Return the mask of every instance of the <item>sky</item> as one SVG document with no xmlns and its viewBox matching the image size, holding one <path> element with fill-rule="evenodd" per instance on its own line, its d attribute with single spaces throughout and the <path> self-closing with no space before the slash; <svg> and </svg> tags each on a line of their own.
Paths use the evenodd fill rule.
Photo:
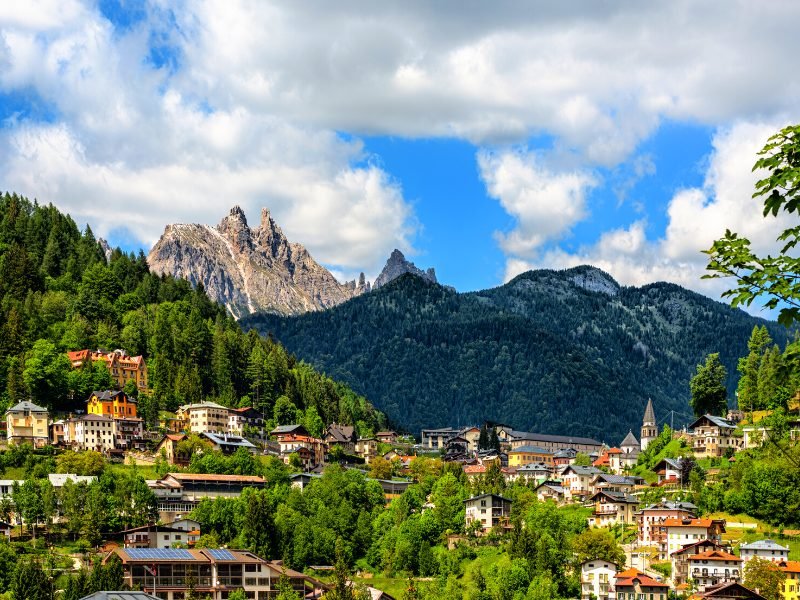
<svg viewBox="0 0 800 600">
<path fill-rule="evenodd" d="M 789 221 L 761 216 L 759 201 L 750 197 L 759 174 L 750 172 L 757 153 L 771 134 L 800 117 L 800 79 L 795 62 L 800 53 L 800 3 L 719 1 L 654 3 L 597 1 L 588 3 L 443 1 L 357 2 L 235 0 L 171 2 L 164 0 L 33 0 L 0 4 L 0 187 L 59 207 L 109 241 L 128 250 L 149 249 L 170 222 L 218 223 L 233 205 L 241 205 L 254 227 L 265 205 L 291 241 L 300 242 L 342 281 L 363 271 L 373 279 L 395 247 L 422 268 L 435 267 L 440 281 L 465 291 L 497 286 L 525 270 L 591 264 L 604 269 L 626 286 L 668 280 L 716 298 L 730 283 L 701 279 L 707 261 L 702 252 L 728 228 L 750 238 L 759 252 L 776 251 L 775 237 Z"/>
</svg>

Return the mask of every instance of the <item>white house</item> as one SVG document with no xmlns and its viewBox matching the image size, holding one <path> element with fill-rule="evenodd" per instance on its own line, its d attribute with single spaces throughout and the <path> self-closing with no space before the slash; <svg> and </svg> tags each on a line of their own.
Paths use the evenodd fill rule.
<svg viewBox="0 0 800 600">
<path fill-rule="evenodd" d="M 741 581 L 741 558 L 720 549 L 714 549 L 697 554 L 689 555 L 688 560 L 688 576 L 695 584 L 699 592 L 703 592 L 709 587 L 722 583 L 737 582 Z"/>
<path fill-rule="evenodd" d="M 762 559 L 771 561 L 775 563 L 788 560 L 789 548 L 780 545 L 770 539 L 764 539 L 740 546 L 740 555 L 744 565 L 753 558 L 757 557 Z"/>
<path fill-rule="evenodd" d="M 588 560 L 582 563 L 580 576 L 581 582 L 581 600 L 590 600 L 593 598 L 597 600 L 613 600 L 615 596 L 614 579 L 619 567 L 614 563 L 599 559 L 593 560 Z"/>
</svg>

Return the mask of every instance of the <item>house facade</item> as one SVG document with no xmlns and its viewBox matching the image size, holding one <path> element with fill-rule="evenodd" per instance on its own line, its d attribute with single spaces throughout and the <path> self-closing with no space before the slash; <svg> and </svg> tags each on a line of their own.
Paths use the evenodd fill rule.
<svg viewBox="0 0 800 600">
<path fill-rule="evenodd" d="M 697 459 L 722 457 L 731 452 L 735 452 L 742 448 L 744 444 L 743 438 L 735 436 L 736 426 L 731 422 L 723 418 L 707 414 L 702 416 L 689 426 L 693 436 L 693 450 Z"/>
<path fill-rule="evenodd" d="M 703 540 L 687 545 L 671 554 L 670 558 L 672 566 L 671 578 L 672 582 L 675 587 L 681 586 L 688 584 L 689 576 L 689 558 L 695 555 L 704 553 L 710 550 L 722 550 L 721 546 L 712 540 Z"/>
<path fill-rule="evenodd" d="M 765 539 L 746 544 L 742 544 L 739 548 L 740 556 L 745 564 L 750 560 L 754 558 L 759 558 L 777 563 L 778 562 L 787 561 L 789 557 L 789 548 L 781 545 L 770 539 Z"/>
<path fill-rule="evenodd" d="M 142 356 L 131 357 L 123 350 L 118 349 L 110 352 L 103 350 L 92 351 L 85 349 L 67 353 L 73 369 L 81 368 L 86 360 L 102 363 L 109 371 L 118 388 L 122 390 L 129 381 L 134 382 L 138 390 L 148 393 L 148 377 L 146 364 Z"/>
<path fill-rule="evenodd" d="M 614 600 L 616 596 L 614 584 L 616 574 L 618 570 L 618 566 L 614 563 L 599 559 L 585 561 L 581 565 L 580 575 L 581 587 L 581 600 Z"/>
<path fill-rule="evenodd" d="M 42 447 L 47 445 L 49 441 L 49 415 L 47 409 L 28 401 L 22 401 L 11 407 L 5 412 L 7 439 L 9 443 L 20 444 L 28 441 L 36 447 Z"/>
<path fill-rule="evenodd" d="M 634 568 L 616 573 L 614 580 L 615 591 L 617 600 L 667 600 L 669 590 L 669 586 L 665 583 L 656 580 Z"/>
<path fill-rule="evenodd" d="M 229 420 L 229 409 L 223 406 L 213 402 L 203 402 L 179 407 L 176 413 L 176 418 L 183 422 L 184 430 L 190 431 L 194 433 L 202 433 L 206 432 L 219 433 L 227 432 Z"/>
<path fill-rule="evenodd" d="M 638 501 L 636 498 L 625 493 L 607 490 L 597 491 L 591 498 L 590 501 L 594 502 L 594 511 L 589 517 L 588 521 L 590 526 L 595 527 L 608 527 L 618 524 L 632 524 L 635 520 L 635 514 Z"/>
<path fill-rule="evenodd" d="M 538 446 L 524 445 L 512 449 L 508 451 L 508 465 L 512 467 L 518 467 L 529 464 L 536 463 L 543 463 L 550 466 L 553 466 L 553 456 L 552 452 Z"/>
<path fill-rule="evenodd" d="M 723 583 L 737 582 L 741 581 L 741 558 L 720 549 L 712 549 L 701 553 L 689 555 L 687 559 L 688 565 L 688 576 L 697 586 L 698 591 L 703 592 L 713 586 Z"/>
<path fill-rule="evenodd" d="M 666 552 L 666 531 L 663 526 L 667 519 L 680 519 L 693 518 L 697 512 L 697 507 L 691 503 L 683 502 L 664 501 L 645 507 L 636 514 L 638 530 L 638 539 L 639 545 L 648 546 L 654 546 Z"/>
<path fill-rule="evenodd" d="M 106 453 L 111 450 L 116 448 L 115 439 L 114 419 L 108 416 L 99 414 L 85 414 L 78 417 L 70 418 L 65 421 L 64 436 L 65 443 L 77 450 L 89 450 Z"/>
<path fill-rule="evenodd" d="M 705 518 L 687 518 L 681 519 L 671 518 L 665 520 L 662 526 L 666 534 L 666 548 L 659 546 L 659 553 L 661 560 L 665 560 L 674 552 L 685 546 L 701 540 L 709 540 L 721 543 L 722 539 L 721 535 L 725 532 L 725 520 Z"/>
<path fill-rule="evenodd" d="M 508 527 L 509 523 L 511 508 L 511 501 L 501 496 L 494 494 L 482 494 L 465 500 L 466 512 L 466 524 L 468 525 L 474 522 L 480 522 L 482 531 L 487 531 L 496 526 Z"/>
</svg>

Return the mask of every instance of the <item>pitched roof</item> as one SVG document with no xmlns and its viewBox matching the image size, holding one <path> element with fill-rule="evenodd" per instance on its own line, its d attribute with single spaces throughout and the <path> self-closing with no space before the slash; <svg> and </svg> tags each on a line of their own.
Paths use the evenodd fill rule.
<svg viewBox="0 0 800 600">
<path fill-rule="evenodd" d="M 83 597 L 79 600 L 158 600 L 158 597 L 141 591 L 99 591 Z"/>
<path fill-rule="evenodd" d="M 196 474 L 180 472 L 173 472 L 166 475 L 180 481 L 223 481 L 249 483 L 265 483 L 264 479 L 258 476 L 246 475 L 207 474 Z"/>
<path fill-rule="evenodd" d="M 641 572 L 634 568 L 630 568 L 615 575 L 615 583 L 617 587 L 630 586 L 634 585 L 634 580 L 638 579 L 642 587 L 662 587 L 669 588 L 668 584 L 656 580 Z"/>
<path fill-rule="evenodd" d="M 709 560 L 732 561 L 736 561 L 741 562 L 741 558 L 737 556 L 720 549 L 716 549 L 710 550 L 704 552 L 689 556 L 687 560 Z"/>
<path fill-rule="evenodd" d="M 549 451 L 540 447 L 531 445 L 524 445 L 508 451 L 508 454 L 521 453 L 547 454 L 551 454 Z"/>
<path fill-rule="evenodd" d="M 93 391 L 90 396 L 89 400 L 95 396 L 100 400 L 106 400 L 110 401 L 121 395 L 126 396 L 123 391 L 113 390 L 105 390 L 101 391 Z M 133 401 L 133 399 L 130 400 Z"/>
<path fill-rule="evenodd" d="M 792 573 L 800 573 L 800 561 L 789 561 L 783 560 L 779 562 L 778 561 L 777 565 L 779 569 L 785 572 Z"/>
<path fill-rule="evenodd" d="M 700 423 L 705 419 L 709 421 L 713 425 L 721 428 L 728 429 L 735 429 L 735 425 L 731 422 L 724 418 L 708 414 L 705 414 L 697 419 L 696 421 L 689 425 L 689 429 L 693 429 Z"/>
<path fill-rule="evenodd" d="M 327 436 L 330 436 L 337 443 L 348 443 L 353 441 L 355 436 L 355 430 L 353 426 L 334 424 L 329 425 L 327 432 Z"/>
<path fill-rule="evenodd" d="M 650 423 L 655 424 L 656 420 L 652 403 L 652 401 L 649 397 L 643 418 L 643 423 Z"/>
<path fill-rule="evenodd" d="M 592 466 L 581 466 L 572 464 L 565 467 L 563 472 L 565 473 L 570 469 L 578 475 L 583 475 L 588 476 L 601 474 L 602 471 Z"/>
<path fill-rule="evenodd" d="M 48 412 L 46 408 L 42 407 L 31 402 L 26 400 L 27 401 L 22 401 L 15 405 L 9 408 L 6 412 L 13 412 L 24 411 L 46 413 Z"/>
<path fill-rule="evenodd" d="M 600 496 L 607 496 L 612 502 L 630 504 L 638 504 L 639 501 L 636 497 L 620 492 L 608 490 L 599 490 L 592 496 L 590 500 L 594 500 Z"/>
<path fill-rule="evenodd" d="M 713 548 L 720 548 L 720 545 L 716 541 L 707 539 L 703 539 L 693 543 L 684 545 L 680 549 L 675 551 L 671 553 L 672 556 L 687 553 L 691 553 L 690 551 L 702 546 L 709 546 Z"/>
<path fill-rule="evenodd" d="M 270 433 L 272 435 L 285 434 L 294 433 L 301 429 L 307 433 L 307 431 L 302 424 L 291 424 L 289 425 L 280 425 L 274 428 Z"/>
<path fill-rule="evenodd" d="M 667 510 L 684 510 L 688 512 L 693 512 L 697 510 L 697 506 L 689 502 L 681 501 L 663 501 L 648 506 L 642 509 L 644 511 Z"/>
<path fill-rule="evenodd" d="M 691 527 L 710 528 L 715 522 L 724 523 L 724 521 L 707 518 L 690 518 L 686 519 L 674 518 L 666 518 L 661 526 L 668 527 Z"/>
<path fill-rule="evenodd" d="M 513 439 L 519 439 L 531 441 L 549 442 L 575 444 L 590 445 L 599 447 L 603 445 L 596 440 L 590 438 L 544 434 L 511 430 L 509 435 Z"/>
<path fill-rule="evenodd" d="M 713 598 L 717 597 L 725 599 L 732 598 L 745 598 L 766 600 L 761 595 L 739 583 L 731 582 L 727 582 L 708 587 L 702 592 L 697 595 L 702 598 Z M 735 589 L 739 592 L 738 594 L 732 591 L 731 588 Z"/>
<path fill-rule="evenodd" d="M 255 445 L 248 440 L 239 436 L 223 433 L 219 434 L 210 432 L 203 432 L 201 435 L 209 439 L 214 444 L 220 446 L 234 447 L 255 448 Z"/>
<path fill-rule="evenodd" d="M 595 479 L 595 483 L 596 481 L 601 480 L 607 483 L 621 485 L 635 485 L 635 480 L 631 477 L 620 475 L 611 474 L 603 473 L 599 473 Z"/>
<path fill-rule="evenodd" d="M 789 548 L 780 545 L 774 541 L 770 539 L 765 539 L 759 540 L 746 544 L 741 544 L 740 549 L 754 550 L 779 550 L 788 552 Z"/>
<path fill-rule="evenodd" d="M 504 497 L 497 494 L 487 493 L 483 493 L 485 494 L 480 494 L 469 498 L 463 501 L 468 502 L 480 499 L 486 497 L 491 497 L 494 499 L 499 499 L 503 501 L 511 503 L 512 501 L 509 499 Z"/>
<path fill-rule="evenodd" d="M 629 432 L 623 440 L 620 445 L 620 447 L 640 447 L 641 445 L 640 443 L 630 429 Z"/>
<path fill-rule="evenodd" d="M 554 453 L 553 458 L 575 458 L 578 452 L 573 448 L 564 448 Z"/>
</svg>

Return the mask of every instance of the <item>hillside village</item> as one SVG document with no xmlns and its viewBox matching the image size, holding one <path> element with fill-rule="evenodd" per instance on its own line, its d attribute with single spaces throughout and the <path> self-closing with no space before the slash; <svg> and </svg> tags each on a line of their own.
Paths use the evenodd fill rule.
<svg viewBox="0 0 800 600">
<path fill-rule="evenodd" d="M 173 413 L 162 413 L 155 428 L 146 428 L 137 411 L 137 395 L 148 391 L 147 364 L 142 356 L 130 357 L 123 351 L 81 350 L 67 353 L 73 369 L 82 369 L 87 360 L 107 368 L 116 388 L 96 391 L 66 415 L 54 414 L 30 401 L 21 401 L 5 411 L 4 446 L 53 455 L 89 455 L 105 462 L 157 470 L 159 477 L 144 480 L 154 503 L 152 514 L 139 525 L 113 531 L 97 531 L 93 539 L 103 565 L 113 556 L 119 557 L 125 585 L 171 600 L 188 594 L 188 578 L 176 575 L 188 564 L 196 564 L 196 589 L 215 598 L 228 598 L 227 590 L 241 587 L 248 598 L 273 598 L 274 582 L 282 578 L 309 599 L 331 587 L 325 581 L 243 549 L 209 547 L 202 514 L 205 503 L 241 497 L 248 490 L 265 490 L 273 484 L 265 477 L 236 470 L 229 472 L 201 461 L 214 456 L 240 461 L 273 461 L 282 465 L 289 485 L 301 492 L 323 479 L 330 466 L 362 473 L 364 482 L 376 482 L 386 503 L 406 498 L 429 472 L 457 473 L 467 494 L 460 503 L 462 526 L 446 530 L 448 547 L 493 545 L 514 534 L 515 494 L 526 489 L 537 502 L 583 510 L 584 527 L 614 532 L 625 560 L 612 561 L 602 556 L 588 557 L 574 567 L 582 599 L 665 600 L 674 596 L 716 599 L 773 599 L 745 586 L 747 564 L 767 560 L 782 577 L 781 594 L 785 600 L 796 600 L 798 593 L 800 532 L 779 531 L 779 540 L 749 535 L 758 531 L 756 525 L 706 514 L 691 500 L 697 491 L 697 469 L 702 467 L 706 482 L 713 482 L 723 467 L 744 454 L 771 442 L 773 427 L 767 418 L 754 422 L 738 411 L 729 411 L 725 418 L 704 413 L 682 430 L 660 429 L 653 402 L 648 399 L 637 437 L 632 430 L 614 447 L 590 438 L 519 431 L 501 424 L 422 430 L 418 438 L 386 430 L 360 437 L 354 426 L 331 423 L 316 437 L 301 423 L 279 423 L 281 414 L 266 415 L 251 407 L 230 408 L 211 401 L 182 405 Z M 68 519 L 63 505 L 71 488 L 96 484 L 99 476 L 58 471 L 45 477 L 57 499 L 49 513 L 30 517 L 20 503 L 27 485 L 24 479 L 0 479 L 1 531 L 11 541 L 52 534 Z M 790 445 L 800 436 L 800 419 L 790 417 L 783 424 Z M 421 510 L 437 511 L 435 494 L 429 494 Z M 391 598 L 388 592 L 372 588 L 374 598 Z M 148 583 L 157 573 L 158 585 Z"/>
</svg>

